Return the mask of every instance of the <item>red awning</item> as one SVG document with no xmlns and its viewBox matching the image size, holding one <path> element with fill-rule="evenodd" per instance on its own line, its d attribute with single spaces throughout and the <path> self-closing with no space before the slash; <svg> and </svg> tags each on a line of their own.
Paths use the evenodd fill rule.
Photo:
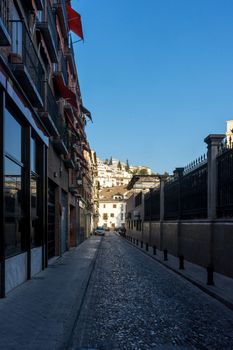
<svg viewBox="0 0 233 350">
<path fill-rule="evenodd" d="M 84 39 L 83 35 L 81 18 L 80 14 L 73 9 L 68 3 L 66 6 L 68 18 L 68 23 L 69 29 L 73 31 L 76 34 L 83 40 Z"/>
<path fill-rule="evenodd" d="M 56 90 L 60 95 L 62 97 L 68 101 L 71 105 L 77 109 L 78 109 L 78 107 L 75 93 L 72 92 L 64 83 L 62 77 L 57 75 L 57 76 L 54 77 L 54 86 Z"/>
</svg>

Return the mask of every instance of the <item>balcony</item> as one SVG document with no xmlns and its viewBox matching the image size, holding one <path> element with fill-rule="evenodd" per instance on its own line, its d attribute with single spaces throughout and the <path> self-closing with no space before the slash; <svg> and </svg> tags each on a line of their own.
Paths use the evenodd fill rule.
<svg viewBox="0 0 233 350">
<path fill-rule="evenodd" d="M 59 62 L 56 66 L 55 70 L 55 74 L 61 75 L 65 86 L 69 85 L 68 84 L 68 79 L 67 66 L 67 62 L 66 58 L 63 54 L 61 50 L 59 50 Z"/>
<path fill-rule="evenodd" d="M 73 160 L 71 156 L 69 155 L 64 158 L 64 163 L 66 168 L 75 169 L 75 165 Z"/>
<path fill-rule="evenodd" d="M 37 30 L 40 30 L 43 36 L 46 43 L 47 49 L 49 53 L 51 60 L 54 64 L 58 62 L 57 49 L 58 51 L 58 34 L 57 32 L 55 19 L 50 5 L 48 1 L 48 4 L 44 11 L 40 13 L 37 17 L 37 21 L 36 26 Z"/>
<path fill-rule="evenodd" d="M 0 3 L 0 46 L 7 46 L 11 45 L 10 29 L 9 24 L 9 9 L 8 5 L 9 1 L 7 0 L 1 0 Z"/>
<path fill-rule="evenodd" d="M 58 153 L 64 155 L 64 156 L 68 156 L 69 152 L 68 151 L 69 146 L 68 137 L 67 126 L 62 116 L 58 116 L 56 125 L 59 133 L 59 136 L 53 138 L 53 144 Z"/>
<path fill-rule="evenodd" d="M 34 9 L 32 1 L 33 2 L 32 0 L 25 0 L 21 2 L 23 3 L 22 4 L 26 9 L 31 10 L 33 11 Z M 43 10 L 44 4 L 43 5 L 44 0 L 34 0 L 34 2 L 36 6 L 37 10 Z"/>
<path fill-rule="evenodd" d="M 45 85 L 44 94 L 44 108 L 40 113 L 42 119 L 46 127 L 50 134 L 50 136 L 58 137 L 59 136 L 59 132 L 57 126 L 58 115 L 59 115 L 58 109 L 58 105 L 55 98 L 53 93 L 48 83 L 46 81 Z"/>
<path fill-rule="evenodd" d="M 65 55 L 69 64 L 72 73 L 75 77 L 77 75 L 76 68 L 75 60 L 74 55 L 73 45 L 71 35 L 69 38 L 69 43 L 65 50 Z"/>
<path fill-rule="evenodd" d="M 65 0 L 56 0 L 56 1 L 53 6 L 54 6 L 57 15 L 59 19 L 59 21 L 64 38 L 66 39 L 68 35 L 68 28 L 67 23 L 68 23 L 66 7 Z"/>
<path fill-rule="evenodd" d="M 9 56 L 9 62 L 10 62 L 12 71 L 25 93 L 33 106 L 39 108 L 43 108 L 43 98 L 44 80 L 45 76 L 43 68 L 38 57 L 38 55 L 30 36 L 26 28 L 22 22 L 17 20 L 18 21 L 12 21 L 12 47 L 11 52 Z"/>
</svg>

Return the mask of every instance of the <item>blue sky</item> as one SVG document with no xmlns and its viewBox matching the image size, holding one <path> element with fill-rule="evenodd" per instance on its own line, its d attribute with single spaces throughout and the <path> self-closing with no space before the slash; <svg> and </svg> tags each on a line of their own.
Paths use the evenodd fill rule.
<svg viewBox="0 0 233 350">
<path fill-rule="evenodd" d="M 184 166 L 207 151 L 203 139 L 210 133 L 225 133 L 226 121 L 233 118 L 233 0 L 227 0 L 76 0 L 72 0 L 72 6 L 81 14 L 85 39 L 84 44 L 79 42 L 74 45 L 84 106 L 92 112 L 94 124 L 88 123 L 87 132 L 91 147 L 96 150 L 98 156 L 103 159 L 113 157 L 124 161 L 128 158 L 130 165 L 145 165 L 150 167 L 156 172 L 172 171 L 177 167 Z"/>
</svg>

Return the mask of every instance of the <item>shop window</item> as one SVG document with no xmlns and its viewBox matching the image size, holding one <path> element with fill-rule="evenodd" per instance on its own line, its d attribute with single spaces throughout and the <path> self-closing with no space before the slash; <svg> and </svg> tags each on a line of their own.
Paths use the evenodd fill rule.
<svg viewBox="0 0 233 350">
<path fill-rule="evenodd" d="M 39 175 L 38 156 L 39 148 L 35 139 L 31 137 L 30 147 L 31 145 L 31 153 L 30 151 L 31 159 L 31 174 L 30 183 L 31 205 L 31 243 L 32 247 L 40 246 L 42 242 L 42 236 L 40 226 L 41 223 L 39 219 L 39 204 L 41 196 L 41 193 L 39 193 L 39 190 L 41 178 Z"/>
<path fill-rule="evenodd" d="M 5 170 L 4 187 L 5 209 L 5 242 L 6 248 L 5 253 L 7 257 L 17 254 L 25 250 L 23 236 L 22 236 L 24 231 L 23 226 L 23 200 L 22 175 L 23 171 L 22 167 L 17 164 L 6 157 L 5 158 Z"/>
<path fill-rule="evenodd" d="M 22 156 L 21 147 L 22 141 L 21 143 L 22 137 L 22 128 L 21 126 L 6 108 L 5 113 L 4 124 L 5 144 L 5 153 L 12 157 L 16 160 L 20 162 L 21 162 Z"/>
</svg>

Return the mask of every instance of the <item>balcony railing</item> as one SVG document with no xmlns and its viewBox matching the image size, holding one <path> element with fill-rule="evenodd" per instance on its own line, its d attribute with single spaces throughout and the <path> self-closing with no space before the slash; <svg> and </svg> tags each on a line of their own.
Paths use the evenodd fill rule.
<svg viewBox="0 0 233 350">
<path fill-rule="evenodd" d="M 10 32 L 9 13 L 9 1 L 7 0 L 1 0 L 0 3 L 0 46 L 6 46 L 11 44 Z"/>
<path fill-rule="evenodd" d="M 41 107 L 43 104 L 42 100 L 43 94 L 45 73 L 31 38 L 23 22 L 17 20 L 12 22 L 12 46 L 11 59 L 12 68 L 16 77 L 19 81 L 25 92 L 28 96 L 33 104 L 37 107 Z"/>
<path fill-rule="evenodd" d="M 49 52 L 52 62 L 57 63 L 58 61 L 57 55 L 58 45 L 58 34 L 57 32 L 55 19 L 50 5 L 48 1 L 47 7 L 44 9 L 43 13 L 42 11 L 38 14 L 37 19 L 37 28 L 42 32 L 47 45 L 47 48 Z"/>
<path fill-rule="evenodd" d="M 58 15 L 61 26 L 61 28 L 63 32 L 64 38 L 67 38 L 68 32 L 68 27 L 67 25 L 68 21 L 67 16 L 66 5 L 65 0 L 56 0 L 54 4 L 54 8 L 56 9 L 57 16 Z"/>
<path fill-rule="evenodd" d="M 57 125 L 58 115 L 58 105 L 51 89 L 49 85 L 47 83 L 47 111 L 55 124 L 56 125 Z"/>
<path fill-rule="evenodd" d="M 61 53 L 60 58 L 60 62 L 59 62 L 61 73 L 62 73 L 65 84 L 68 85 L 68 75 L 67 70 L 66 59 L 63 54 L 64 53 Z"/>
<path fill-rule="evenodd" d="M 68 45 L 66 49 L 66 55 L 70 66 L 70 70 L 71 69 L 73 74 L 76 75 L 76 69 L 74 52 L 72 40 L 71 36 L 69 36 L 69 40 Z"/>
</svg>

